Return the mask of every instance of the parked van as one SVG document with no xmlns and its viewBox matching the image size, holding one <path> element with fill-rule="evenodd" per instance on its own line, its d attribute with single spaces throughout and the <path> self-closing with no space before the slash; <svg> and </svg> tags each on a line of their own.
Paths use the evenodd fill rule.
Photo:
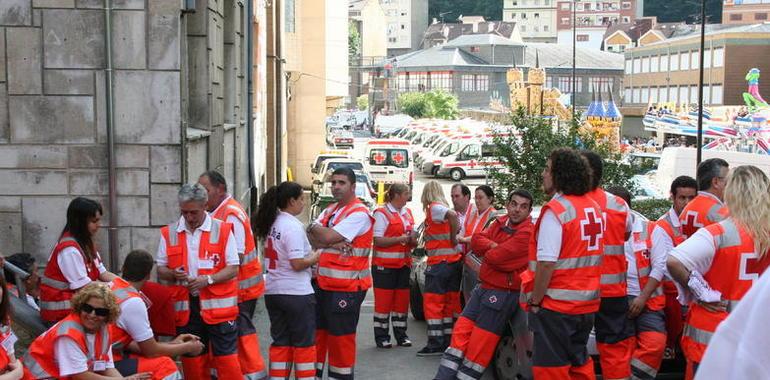
<svg viewBox="0 0 770 380">
<path fill-rule="evenodd" d="M 473 134 L 460 134 L 452 136 L 444 146 L 443 148 L 439 148 L 435 153 L 430 162 L 426 160 L 423 168 L 429 175 L 438 176 L 447 158 L 457 154 L 463 146 L 464 146 L 470 141 L 479 140 L 481 136 Z"/>
<path fill-rule="evenodd" d="M 686 175 L 696 178 L 696 158 L 697 150 L 694 148 L 670 147 L 664 149 L 661 155 L 659 164 L 655 176 L 655 184 L 663 194 L 667 194 L 671 183 L 677 176 Z M 743 165 L 752 165 L 756 166 L 766 173 L 770 172 L 770 156 L 751 153 L 728 151 L 708 150 L 704 149 L 702 152 L 702 159 L 719 158 L 723 159 L 728 162 L 731 168 Z"/>
<path fill-rule="evenodd" d="M 441 159 L 441 166 L 437 173 L 437 177 L 449 177 L 455 181 L 459 181 L 467 177 L 485 177 L 490 169 L 504 169 L 504 166 L 497 156 L 496 151 L 497 149 L 490 139 L 474 139 L 464 143 L 460 149 L 455 153 L 446 156 Z"/>
<path fill-rule="evenodd" d="M 390 139 L 373 139 L 368 142 L 366 148 L 365 165 L 370 176 L 374 183 L 382 182 L 387 185 L 397 183 L 402 183 L 410 186 L 413 184 L 414 176 L 413 156 L 410 142 L 406 140 Z"/>
</svg>

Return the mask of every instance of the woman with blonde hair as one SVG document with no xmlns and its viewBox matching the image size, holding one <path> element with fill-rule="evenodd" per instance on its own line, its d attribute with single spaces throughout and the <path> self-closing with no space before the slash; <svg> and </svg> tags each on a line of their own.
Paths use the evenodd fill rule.
<svg viewBox="0 0 770 380">
<path fill-rule="evenodd" d="M 460 280 L 461 276 L 461 253 L 457 248 L 457 233 L 459 229 L 458 217 L 455 211 L 449 208 L 442 188 L 437 181 L 430 181 L 425 186 L 421 199 L 426 215 L 424 232 L 425 248 L 428 258 L 425 273 L 425 290 L 423 294 L 424 301 L 423 305 L 426 321 L 428 325 L 428 344 L 416 354 L 419 356 L 437 356 L 442 354 L 451 341 L 451 333 L 458 313 Z"/>
<path fill-rule="evenodd" d="M 406 333 L 410 292 L 411 250 L 417 244 L 416 236 L 412 233 L 414 228 L 414 218 L 410 209 L 405 206 L 411 197 L 410 187 L 404 184 L 392 184 L 387 193 L 388 203 L 374 211 L 372 271 L 375 301 L 374 308 L 374 332 L 376 345 L 380 348 L 392 348 L 389 333 L 391 323 L 397 346 L 408 347 L 412 345 Z"/>
<path fill-rule="evenodd" d="M 692 378 L 695 374 L 712 335 L 720 323 L 725 320 L 770 263 L 767 252 L 770 247 L 770 179 L 757 167 L 748 165 L 735 168 L 728 177 L 725 193 L 725 201 L 730 211 L 729 217 L 721 222 L 702 228 L 683 243 L 672 250 L 667 261 L 667 267 L 679 287 L 680 301 L 690 305 L 682 339 L 682 346 L 688 365 L 686 378 Z"/>
<path fill-rule="evenodd" d="M 107 378 L 139 380 L 151 378 L 151 373 L 141 373 L 124 378 L 114 367 L 112 355 L 109 325 L 118 319 L 120 309 L 116 299 L 107 284 L 94 282 L 81 288 L 71 299 L 71 313 L 33 341 L 24 359 L 27 378 L 42 379 L 75 379 L 101 377 Z"/>
</svg>

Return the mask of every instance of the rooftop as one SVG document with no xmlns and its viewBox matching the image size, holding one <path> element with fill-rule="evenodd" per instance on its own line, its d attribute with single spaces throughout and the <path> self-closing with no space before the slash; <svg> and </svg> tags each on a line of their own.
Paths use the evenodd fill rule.
<svg viewBox="0 0 770 380">
<path fill-rule="evenodd" d="M 462 50 L 458 48 L 446 48 L 439 46 L 431 48 L 420 50 L 396 57 L 397 65 L 398 68 L 436 66 L 468 66 L 489 65 L 486 61 Z"/>
<path fill-rule="evenodd" d="M 546 68 L 571 68 L 572 64 L 572 46 L 546 43 L 527 43 L 525 53 L 525 66 L 535 67 L 536 63 L 536 55 L 539 60 L 540 66 Z M 576 52 L 576 68 L 583 69 L 592 69 L 623 70 L 625 58 L 620 54 L 606 52 L 593 49 L 577 47 Z"/>
<path fill-rule="evenodd" d="M 431 42 L 444 42 L 453 40 L 463 35 L 482 34 L 494 34 L 508 39 L 516 37 L 516 22 L 484 21 L 476 24 L 468 23 L 441 23 L 437 22 L 430 25 L 424 34 L 421 46 L 426 47 L 432 46 Z"/>
<path fill-rule="evenodd" d="M 477 46 L 491 46 L 495 45 L 520 46 L 524 45 L 523 43 L 514 41 L 508 38 L 506 38 L 493 34 L 473 34 L 469 35 L 463 35 L 451 40 L 442 46 L 447 47 L 454 47 Z"/>
<path fill-rule="evenodd" d="M 765 23 L 741 25 L 717 24 L 710 24 L 706 25 L 705 35 L 710 36 L 722 34 L 753 33 L 770 33 L 770 23 L 766 22 Z M 700 34 L 700 26 L 687 24 L 683 27 L 679 28 L 673 32 L 669 38 L 663 41 L 653 43 L 646 46 L 651 46 L 671 42 L 680 41 L 692 38 L 698 38 Z"/>
</svg>

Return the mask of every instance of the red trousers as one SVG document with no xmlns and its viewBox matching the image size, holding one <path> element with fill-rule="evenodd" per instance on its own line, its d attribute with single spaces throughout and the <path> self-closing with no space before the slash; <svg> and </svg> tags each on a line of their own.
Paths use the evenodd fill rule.
<svg viewBox="0 0 770 380">
<path fill-rule="evenodd" d="M 425 289 L 423 293 L 423 306 L 425 318 L 428 325 L 428 346 L 432 348 L 444 348 L 450 344 L 454 322 L 462 311 L 459 292 L 460 286 L 462 263 L 458 261 L 453 263 L 442 262 L 434 265 L 428 266 L 425 272 Z"/>
<path fill-rule="evenodd" d="M 639 316 L 631 321 L 634 326 L 635 332 L 635 336 L 633 337 L 632 356 L 630 364 L 632 374 L 634 379 L 655 379 L 661 364 L 666 345 L 666 337 L 665 318 L 662 310 L 656 311 L 645 309 Z"/>
<path fill-rule="evenodd" d="M 360 312 L 361 305 L 366 295 L 366 290 L 355 292 L 330 291 L 317 288 L 316 293 L 316 354 L 316 377 L 323 378 L 324 369 L 328 367 L 329 378 L 341 380 L 354 380 L 353 372 L 356 360 L 356 333 Z"/>
<path fill-rule="evenodd" d="M 372 266 L 372 272 L 375 300 L 373 322 L 375 339 L 377 343 L 390 342 L 390 327 L 392 324 L 394 336 L 398 342 L 408 338 L 406 334 L 410 292 L 409 285 L 410 267 L 406 266 L 401 268 L 387 268 Z"/>
<path fill-rule="evenodd" d="M 217 377 L 221 379 L 236 379 L 243 378 L 237 352 L 238 330 L 236 321 L 225 322 L 217 324 L 206 324 L 201 318 L 199 297 L 190 296 L 189 302 L 190 308 L 190 317 L 187 325 L 177 328 L 177 334 L 189 333 L 200 337 L 202 342 L 208 350 L 196 357 L 181 357 L 184 375 L 184 379 L 188 380 L 211 379 L 212 370 L 216 371 Z M 209 352 L 213 355 L 213 359 L 209 362 Z"/>
<path fill-rule="evenodd" d="M 315 365 L 316 360 L 315 339 L 315 298 L 313 294 L 307 295 L 265 295 L 265 302 L 271 322 L 271 336 L 273 340 L 269 350 L 270 367 L 269 372 L 270 378 L 281 379 L 288 379 L 293 366 L 296 380 L 313 380 L 316 374 Z"/>
<path fill-rule="evenodd" d="M 116 369 L 125 377 L 139 373 L 147 372 L 152 373 L 152 380 L 174 380 L 182 378 L 174 361 L 169 357 L 164 356 L 152 358 L 132 354 L 128 357 L 114 362 Z"/>
<path fill-rule="evenodd" d="M 257 300 L 253 299 L 239 303 L 239 314 L 237 322 L 238 326 L 238 357 L 240 364 L 243 377 L 250 380 L 257 380 L 267 378 L 267 373 L 264 361 L 261 355 L 258 336 L 252 321 L 256 306 Z"/>
<path fill-rule="evenodd" d="M 629 378 L 631 374 L 631 360 L 634 344 L 634 332 L 633 325 L 628 318 L 629 303 L 626 297 L 601 297 L 600 312 L 596 313 L 595 322 L 597 348 L 599 352 L 603 378 L 608 380 Z"/>
</svg>

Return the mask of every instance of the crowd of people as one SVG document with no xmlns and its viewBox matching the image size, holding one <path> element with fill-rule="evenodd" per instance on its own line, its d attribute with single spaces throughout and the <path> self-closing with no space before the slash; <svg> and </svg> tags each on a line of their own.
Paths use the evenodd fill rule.
<svg viewBox="0 0 770 380">
<path fill-rule="evenodd" d="M 770 375 L 764 362 L 749 357 L 762 340 L 743 339 L 748 333 L 733 317 L 760 324 L 766 286 L 751 288 L 770 263 L 770 179 L 753 165 L 731 168 L 723 159 L 709 159 L 698 165 L 697 178 L 677 177 L 669 188 L 673 207 L 654 221 L 633 210 L 630 192 L 622 187 L 602 188 L 603 159 L 594 152 L 563 148 L 552 151 L 542 174 L 542 188 L 550 197 L 536 221 L 532 219 L 533 197 L 526 189 L 513 190 L 500 200 L 491 187 L 452 186 L 449 203 L 439 182 L 428 182 L 419 198 L 425 215 L 422 235 L 427 256 L 423 306 L 427 327 L 427 343 L 416 355 L 441 357 L 434 379 L 480 379 L 490 363 L 508 321 L 517 313 L 525 313 L 533 336 L 532 362 L 534 379 L 594 379 L 596 369 L 586 346 L 593 329 L 603 379 L 655 379 L 663 359 L 684 354 L 688 379 L 726 378 L 732 372 L 759 379 Z M 203 173 L 196 184 L 183 185 L 178 192 L 180 219 L 160 229 L 156 255 L 138 249 L 126 255 L 119 276 L 105 269 L 94 241 L 103 211 L 98 202 L 84 198 L 73 199 L 67 211 L 67 222 L 40 278 L 32 255 L 15 253 L 4 260 L 32 274 L 23 281 L 29 303 L 51 327 L 33 341 L 22 361 L 14 357 L 15 337 L 10 328 L 9 293 L 19 294 L 12 272 L 0 279 L 0 341 L 0 380 L 65 378 L 80 379 L 122 378 L 133 379 L 288 379 L 293 371 L 295 379 L 353 379 L 356 362 L 356 334 L 361 307 L 369 288 L 374 287 L 373 344 L 384 350 L 413 346 L 407 332 L 412 251 L 418 244 L 417 222 L 407 204 L 413 196 L 408 186 L 396 184 L 388 188 L 387 202 L 372 213 L 356 196 L 354 171 L 342 167 L 331 174 L 332 195 L 337 200 L 306 226 L 298 219 L 305 207 L 303 189 L 298 183 L 284 182 L 263 194 L 253 220 L 228 193 L 225 178 L 215 170 Z M 257 300 L 263 297 L 269 317 L 271 338 L 267 366 L 261 355 L 253 320 Z M 463 258 L 471 252 L 480 259 L 479 284 L 462 307 L 460 289 Z M 746 367 L 733 369 L 736 351 L 749 356 L 739 358 Z M 264 245 L 264 262 L 258 260 L 258 244 Z M 150 281 L 154 267 L 161 284 Z M 498 198 L 505 210 L 493 208 Z M 180 357 L 182 372 L 173 360 Z"/>
</svg>

